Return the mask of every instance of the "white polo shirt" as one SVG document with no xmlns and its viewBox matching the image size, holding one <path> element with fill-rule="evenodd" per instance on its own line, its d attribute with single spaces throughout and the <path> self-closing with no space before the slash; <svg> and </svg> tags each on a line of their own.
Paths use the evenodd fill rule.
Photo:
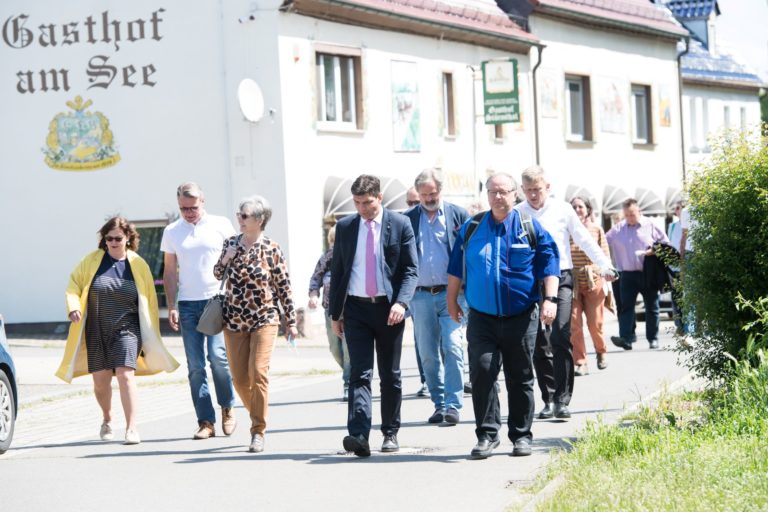
<svg viewBox="0 0 768 512">
<path fill-rule="evenodd" d="M 170 224 L 164 229 L 161 245 L 161 251 L 176 255 L 179 269 L 178 300 L 205 300 L 215 295 L 218 291 L 220 283 L 213 275 L 213 268 L 221 253 L 224 241 L 235 234 L 234 226 L 226 217 L 211 215 L 206 212 L 196 224 L 192 224 L 181 218 Z"/>
</svg>

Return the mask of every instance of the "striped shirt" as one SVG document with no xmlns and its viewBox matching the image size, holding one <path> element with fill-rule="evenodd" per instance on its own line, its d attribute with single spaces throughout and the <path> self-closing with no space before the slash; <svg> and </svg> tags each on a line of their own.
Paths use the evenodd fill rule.
<svg viewBox="0 0 768 512">
<path fill-rule="evenodd" d="M 584 289 L 592 289 L 588 285 L 587 275 L 581 270 L 586 266 L 594 264 L 583 250 L 574 242 L 572 237 L 570 241 L 571 247 L 571 255 L 573 266 L 573 270 L 578 279 L 578 287 Z M 594 223 L 590 222 L 586 227 L 589 233 L 597 243 L 610 260 L 610 253 L 608 243 L 602 228 Z M 593 271 L 593 279 L 596 280 L 601 277 L 599 270 L 597 272 Z"/>
</svg>

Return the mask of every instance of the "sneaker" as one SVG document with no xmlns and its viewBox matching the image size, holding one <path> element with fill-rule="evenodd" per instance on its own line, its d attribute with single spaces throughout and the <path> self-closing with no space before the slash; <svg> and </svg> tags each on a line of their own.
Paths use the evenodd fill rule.
<svg viewBox="0 0 768 512">
<path fill-rule="evenodd" d="M 237 422 L 235 416 L 231 407 L 222 408 L 222 430 L 225 436 L 230 436 L 234 432 L 237 425 Z"/>
<path fill-rule="evenodd" d="M 428 390 L 426 383 L 421 383 L 421 388 L 417 391 L 416 396 L 419 397 L 426 397 L 429 395 Z"/>
<path fill-rule="evenodd" d="M 264 435 L 256 433 L 252 435 L 251 443 L 250 443 L 248 451 L 252 453 L 258 453 L 263 452 L 264 448 Z"/>
<path fill-rule="evenodd" d="M 104 441 L 110 441 L 114 439 L 114 435 L 110 423 L 105 421 L 102 424 L 100 428 L 100 439 Z"/>
<path fill-rule="evenodd" d="M 140 437 L 136 429 L 131 429 L 126 430 L 124 445 L 135 445 L 141 443 Z"/>
<path fill-rule="evenodd" d="M 599 370 L 603 370 L 603 369 L 607 368 L 607 357 L 605 353 L 598 353 L 597 356 L 597 366 Z"/>
<path fill-rule="evenodd" d="M 386 435 L 381 448 L 381 452 L 386 453 L 393 453 L 399 451 L 399 444 L 396 435 Z"/>
<path fill-rule="evenodd" d="M 447 410 L 444 416 L 444 421 L 451 425 L 455 425 L 459 423 L 460 419 L 459 411 L 451 406 Z"/>
<path fill-rule="evenodd" d="M 207 439 L 215 436 L 215 432 L 214 425 L 207 421 L 202 421 L 200 424 L 198 429 L 194 435 L 192 439 L 199 440 Z"/>
<path fill-rule="evenodd" d="M 586 363 L 576 365 L 574 371 L 575 376 L 585 376 L 589 374 L 588 367 Z"/>
<path fill-rule="evenodd" d="M 652 349 L 658 349 L 659 347 L 659 341 L 655 339 L 649 341 L 649 348 Z"/>
</svg>

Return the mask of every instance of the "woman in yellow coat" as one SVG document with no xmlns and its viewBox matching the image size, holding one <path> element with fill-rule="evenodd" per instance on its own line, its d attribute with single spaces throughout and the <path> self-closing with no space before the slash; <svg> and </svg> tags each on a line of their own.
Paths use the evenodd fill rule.
<svg viewBox="0 0 768 512">
<path fill-rule="evenodd" d="M 126 423 L 125 444 L 138 444 L 140 439 L 136 426 L 136 387 L 134 375 L 148 375 L 164 371 L 173 372 L 179 365 L 163 345 L 159 330 L 158 306 L 153 277 L 147 264 L 137 253 L 139 236 L 132 224 L 122 217 L 112 217 L 100 228 L 99 248 L 85 257 L 72 272 L 66 292 L 68 315 L 71 323 L 63 360 L 55 375 L 70 383 L 72 378 L 92 373 L 96 398 L 103 414 L 100 436 L 102 440 L 110 440 L 114 438 L 111 423 L 112 376 L 117 377 Z"/>
</svg>

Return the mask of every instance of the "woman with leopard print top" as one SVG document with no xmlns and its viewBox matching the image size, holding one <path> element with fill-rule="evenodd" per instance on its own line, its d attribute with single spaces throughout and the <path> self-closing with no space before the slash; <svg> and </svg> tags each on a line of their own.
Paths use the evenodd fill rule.
<svg viewBox="0 0 768 512">
<path fill-rule="evenodd" d="M 262 233 L 273 212 L 267 201 L 258 195 L 242 200 L 236 215 L 242 234 L 225 240 L 220 258 L 214 268 L 214 274 L 218 280 L 226 277 L 227 296 L 223 309 L 225 342 L 234 386 L 251 418 L 251 435 L 250 452 L 263 452 L 268 402 L 268 371 L 280 320 L 280 306 L 285 316 L 288 336 L 297 336 L 296 315 L 286 262 L 280 246 Z"/>
</svg>

